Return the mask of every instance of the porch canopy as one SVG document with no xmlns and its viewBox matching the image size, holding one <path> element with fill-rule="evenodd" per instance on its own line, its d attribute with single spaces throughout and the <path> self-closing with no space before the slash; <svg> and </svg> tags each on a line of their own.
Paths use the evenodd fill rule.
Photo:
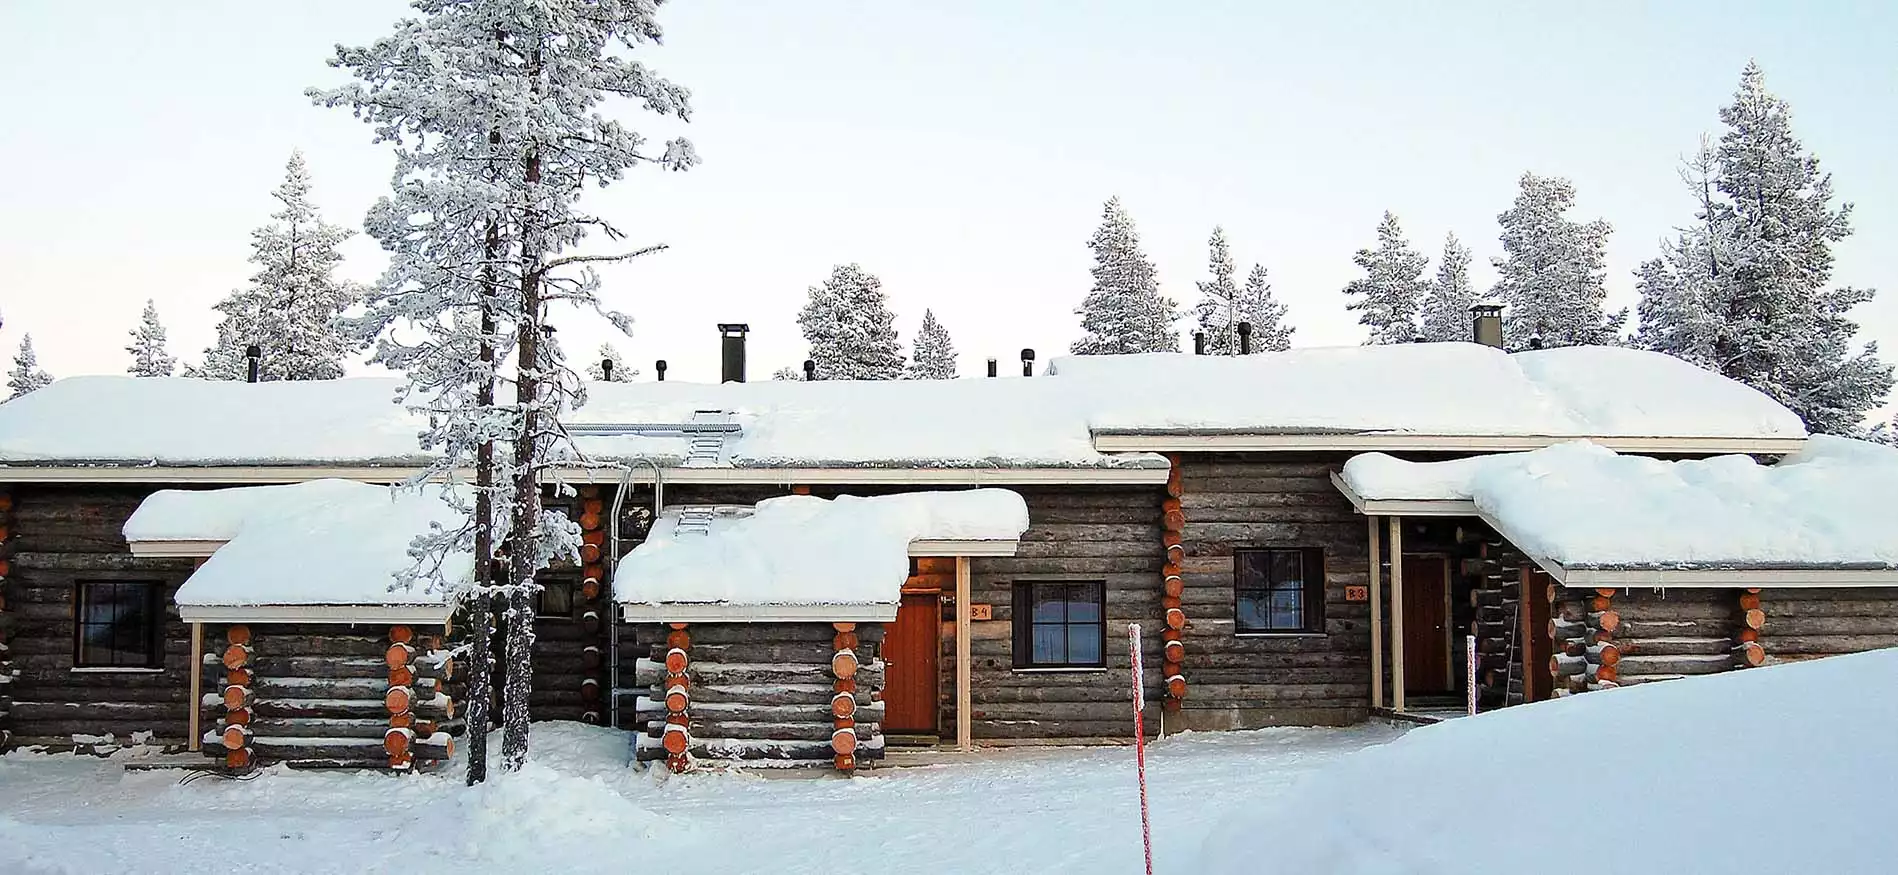
<svg viewBox="0 0 1898 875">
<path fill-rule="evenodd" d="M 184 622 L 442 623 L 451 611 L 441 590 L 399 585 L 395 576 L 416 562 L 409 552 L 411 540 L 437 526 L 458 526 L 465 518 L 437 492 L 413 492 L 343 480 L 315 480 L 297 484 L 197 491 L 165 490 L 148 496 L 122 530 L 134 556 L 196 558 L 203 561 L 174 595 Z M 472 554 L 455 552 L 444 560 L 440 571 L 446 581 L 466 580 L 472 573 Z"/>
<path fill-rule="evenodd" d="M 990 488 L 827 499 L 797 495 L 769 499 L 754 506 L 709 506 L 666 509 L 643 543 L 624 556 L 615 571 L 614 597 L 627 621 L 694 622 L 853 621 L 894 621 L 911 556 L 1011 556 L 1029 521 L 1024 500 L 1011 490 Z"/>
<path fill-rule="evenodd" d="M 1830 436 L 1814 436 L 1797 452 L 1770 466 L 1740 454 L 1685 462 L 1622 455 L 1582 440 L 1534 451 L 1425 463 L 1403 461 L 1377 452 L 1352 458 L 1333 481 L 1363 514 L 1388 516 L 1478 516 L 1558 581 L 1573 587 L 1741 587 L 1898 586 L 1898 529 L 1894 529 L 1890 508 L 1898 489 L 1898 448 Z"/>
</svg>

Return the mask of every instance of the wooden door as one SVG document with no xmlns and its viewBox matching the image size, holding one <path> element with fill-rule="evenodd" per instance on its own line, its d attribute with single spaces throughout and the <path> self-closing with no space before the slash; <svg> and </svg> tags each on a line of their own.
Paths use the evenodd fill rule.
<svg viewBox="0 0 1898 875">
<path fill-rule="evenodd" d="M 882 727 L 886 733 L 935 735 L 938 731 L 938 663 L 940 648 L 940 596 L 935 593 L 904 593 L 896 620 L 886 628 L 882 649 L 885 671 L 883 698 L 886 711 Z"/>
<path fill-rule="evenodd" d="M 1454 687 L 1451 671 L 1448 560 L 1440 556 L 1405 556 L 1403 570 L 1405 687 L 1407 694 L 1438 694 L 1450 692 Z"/>
</svg>

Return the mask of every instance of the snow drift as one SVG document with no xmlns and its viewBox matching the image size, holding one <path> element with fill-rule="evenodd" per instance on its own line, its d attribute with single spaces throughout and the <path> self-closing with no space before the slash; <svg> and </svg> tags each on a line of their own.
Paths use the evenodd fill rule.
<svg viewBox="0 0 1898 875">
<path fill-rule="evenodd" d="M 1738 872 L 1847 874 L 1890 872 L 1898 854 L 1898 832 L 1889 827 L 1889 788 L 1898 778 L 1898 753 L 1888 730 L 1898 719 L 1898 699 L 1878 694 L 1898 672 L 1898 649 L 1760 669 L 1585 694 L 1420 728 L 1385 746 L 1354 753 L 1295 786 L 1271 806 L 1238 808 L 1212 832 L 1194 865 L 1174 866 L 1180 871 L 1328 873 L 1506 873 L 1587 869 L 1594 860 L 1619 873 Z"/>
</svg>

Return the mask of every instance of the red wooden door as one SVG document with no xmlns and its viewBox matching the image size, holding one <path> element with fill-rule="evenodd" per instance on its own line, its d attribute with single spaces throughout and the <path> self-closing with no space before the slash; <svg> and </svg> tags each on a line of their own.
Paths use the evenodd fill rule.
<svg viewBox="0 0 1898 875">
<path fill-rule="evenodd" d="M 1433 694 L 1449 692 L 1453 689 L 1450 667 L 1449 599 L 1446 558 L 1438 556 L 1405 556 L 1403 568 L 1405 690 L 1411 694 Z"/>
<path fill-rule="evenodd" d="M 886 628 L 882 651 L 885 668 L 884 702 L 886 710 L 883 726 L 885 733 L 914 734 L 936 734 L 938 730 L 938 671 L 940 620 L 939 594 L 931 593 L 904 593 L 896 621 Z"/>
</svg>

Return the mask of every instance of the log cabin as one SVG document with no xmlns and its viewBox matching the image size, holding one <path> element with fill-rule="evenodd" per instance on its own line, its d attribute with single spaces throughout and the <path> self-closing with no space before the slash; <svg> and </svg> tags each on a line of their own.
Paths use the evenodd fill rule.
<svg viewBox="0 0 1898 875">
<path fill-rule="evenodd" d="M 1543 472 L 1582 445 L 1590 465 L 1652 464 L 1691 480 L 1700 465 L 1774 472 L 1778 460 L 1843 469 L 1815 504 L 1845 514 L 1891 463 L 1869 445 L 1819 454 L 1792 412 L 1752 389 L 1660 354 L 1594 346 L 1509 353 L 1482 343 L 1422 343 L 1225 357 L 1168 354 L 1056 358 L 1037 376 L 891 382 L 745 382 L 740 355 L 718 383 L 599 383 L 567 421 L 578 455 L 548 494 L 582 532 L 583 554 L 543 575 L 535 642 L 535 718 L 581 720 L 634 731 L 628 757 L 684 769 L 717 762 L 863 769 L 894 744 L 948 746 L 1117 741 L 1131 730 L 1129 623 L 1144 627 L 1146 726 L 1157 732 L 1357 723 L 1381 714 L 1419 719 L 1641 682 L 1898 644 L 1898 536 L 1869 546 L 1819 540 L 1786 555 L 1708 552 L 1729 542 L 1700 527 L 1616 554 L 1598 528 L 1549 524 L 1547 507 L 1574 500 L 1557 485 L 1598 480 L 1624 489 L 1591 495 L 1596 518 L 1640 518 L 1640 477 L 1609 478 L 1585 467 Z M 457 734 L 454 605 L 389 588 L 394 549 L 440 508 L 393 510 L 385 489 L 421 470 L 416 417 L 396 403 L 391 379 L 262 384 L 80 376 L 0 406 L 0 740 L 67 749 L 140 734 L 241 767 L 273 761 L 409 768 L 446 757 Z M 894 530 L 855 539 L 813 522 L 808 545 L 759 536 L 756 524 L 791 509 L 848 520 L 850 503 L 908 496 L 925 505 L 964 492 L 1005 494 L 986 527 Z M 695 545 L 750 565 L 670 567 L 665 557 Z M 1717 489 L 1694 512 L 1728 519 Z"/>
</svg>

